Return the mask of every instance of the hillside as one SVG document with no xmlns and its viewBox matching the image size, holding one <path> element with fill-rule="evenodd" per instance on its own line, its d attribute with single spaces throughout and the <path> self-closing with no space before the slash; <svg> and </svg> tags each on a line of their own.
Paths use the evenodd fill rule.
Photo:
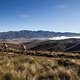
<svg viewBox="0 0 80 80">
<path fill-rule="evenodd" d="M 65 40 L 49 40 L 43 41 L 37 40 L 33 40 L 29 42 L 25 42 L 22 44 L 26 45 L 26 46 L 29 51 L 27 51 L 23 53 L 20 52 L 20 44 L 6 43 L 9 47 L 7 50 L 3 51 L 2 45 L 4 44 L 2 43 L 0 43 L 0 80 L 80 80 L 80 54 L 78 53 L 75 54 L 71 52 L 72 53 L 68 52 L 69 51 L 71 51 L 68 49 L 72 49 L 73 52 L 74 48 L 74 47 L 78 47 L 74 49 L 77 50 L 77 49 L 80 45 L 79 46 L 80 39 L 67 39 Z M 68 50 L 67 52 L 63 52 L 65 51 L 63 50 Z"/>
<path fill-rule="evenodd" d="M 74 38 L 70 39 L 58 40 L 32 40 L 28 42 L 23 42 L 23 43 L 26 47 L 28 50 L 32 50 L 35 51 L 33 50 L 38 51 L 38 50 L 41 51 L 49 51 L 53 52 L 51 51 L 58 52 L 76 52 L 74 53 L 79 52 L 80 54 L 80 39 L 75 39 Z M 13 42 L 15 43 L 6 42 L 5 40 L 5 42 L 8 46 L 10 48 L 14 49 L 18 49 L 19 51 L 20 47 L 20 43 L 19 42 L 17 43 Z M 3 44 L 1 41 L 0 44 L 0 48 L 1 50 Z"/>
<path fill-rule="evenodd" d="M 80 39 L 72 39 L 74 38 L 70 39 L 58 40 L 49 40 L 43 41 L 38 44 L 35 46 L 29 49 L 34 50 L 40 50 L 45 51 L 45 50 L 49 51 L 62 52 L 76 52 L 74 53 L 79 52 L 80 54 Z"/>
<path fill-rule="evenodd" d="M 39 53 L 35 53 L 35 55 L 34 56 L 30 54 L 31 55 L 18 54 L 9 52 L 9 53 L 4 52 L 2 55 L 0 51 L 0 80 L 80 80 L 80 59 L 76 58 L 76 55 L 74 55 L 74 57 L 75 58 L 67 58 L 67 56 L 70 56 L 67 52 L 66 54 L 66 58 L 62 57 L 57 56 L 59 57 L 58 58 L 54 57 L 50 58 L 51 57 L 39 56 L 35 56 Z M 58 55 L 63 54 L 65 53 L 53 53 L 53 55 L 57 55 L 56 54 Z M 80 57 L 80 54 L 77 55 Z M 43 53 L 42 51 L 40 54 Z M 72 57 L 73 55 L 71 55 Z"/>
</svg>

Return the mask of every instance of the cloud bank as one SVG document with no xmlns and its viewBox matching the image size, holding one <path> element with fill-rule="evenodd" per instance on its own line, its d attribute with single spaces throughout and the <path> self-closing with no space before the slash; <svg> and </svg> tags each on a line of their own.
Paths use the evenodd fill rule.
<svg viewBox="0 0 80 80">
<path fill-rule="evenodd" d="M 57 37 L 47 38 L 50 40 L 57 40 L 68 39 L 72 38 L 79 39 L 80 39 L 80 36 L 73 36 L 73 37 L 61 36 L 62 37 Z"/>
<path fill-rule="evenodd" d="M 19 17 L 24 18 L 29 18 L 30 16 L 26 14 L 20 14 Z"/>
<path fill-rule="evenodd" d="M 53 8 L 59 9 L 66 8 L 68 6 L 66 5 L 58 5 Z"/>
</svg>

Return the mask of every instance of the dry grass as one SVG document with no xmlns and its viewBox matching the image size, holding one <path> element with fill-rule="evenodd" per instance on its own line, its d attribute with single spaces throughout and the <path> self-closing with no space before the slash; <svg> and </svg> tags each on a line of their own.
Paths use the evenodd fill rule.
<svg viewBox="0 0 80 80">
<path fill-rule="evenodd" d="M 3 55 L 1 52 L 0 57 L 0 80 L 80 80 L 80 60 L 78 59 L 71 59 L 55 58 L 50 58 L 38 56 L 33 56 L 21 54 L 8 54 L 4 53 Z"/>
</svg>

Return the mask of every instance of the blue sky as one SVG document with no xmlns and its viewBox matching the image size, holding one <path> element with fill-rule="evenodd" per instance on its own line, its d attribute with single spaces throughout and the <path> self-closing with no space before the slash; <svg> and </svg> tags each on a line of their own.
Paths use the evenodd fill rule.
<svg viewBox="0 0 80 80">
<path fill-rule="evenodd" d="M 80 0 L 0 0 L 0 32 L 7 31 L 11 31 L 28 30 L 42 30 L 46 31 L 46 30 L 50 31 L 61 32 L 75 32 L 79 33 L 80 31 Z"/>
</svg>

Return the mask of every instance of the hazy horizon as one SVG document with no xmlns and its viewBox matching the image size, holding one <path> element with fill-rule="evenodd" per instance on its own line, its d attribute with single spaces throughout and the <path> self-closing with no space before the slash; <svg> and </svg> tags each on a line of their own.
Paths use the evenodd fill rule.
<svg viewBox="0 0 80 80">
<path fill-rule="evenodd" d="M 26 30 L 11 30 L 5 31 L 7 30 L 3 31 L 0 31 L 0 33 L 7 32 L 11 32 L 9 31 L 13 32 L 17 31 L 15 32 L 24 31 L 46 31 L 58 33 L 58 32 L 63 33 L 80 33 L 80 32 L 73 32 L 67 31 L 69 32 L 61 31 L 57 31 L 45 30 L 30 30 L 24 29 Z"/>
<path fill-rule="evenodd" d="M 80 27 L 80 0 L 0 0 L 0 32 L 14 31 L 27 30 L 37 31 L 40 30 L 46 31 L 63 32 L 69 32 L 80 33 L 79 29 Z"/>
</svg>

